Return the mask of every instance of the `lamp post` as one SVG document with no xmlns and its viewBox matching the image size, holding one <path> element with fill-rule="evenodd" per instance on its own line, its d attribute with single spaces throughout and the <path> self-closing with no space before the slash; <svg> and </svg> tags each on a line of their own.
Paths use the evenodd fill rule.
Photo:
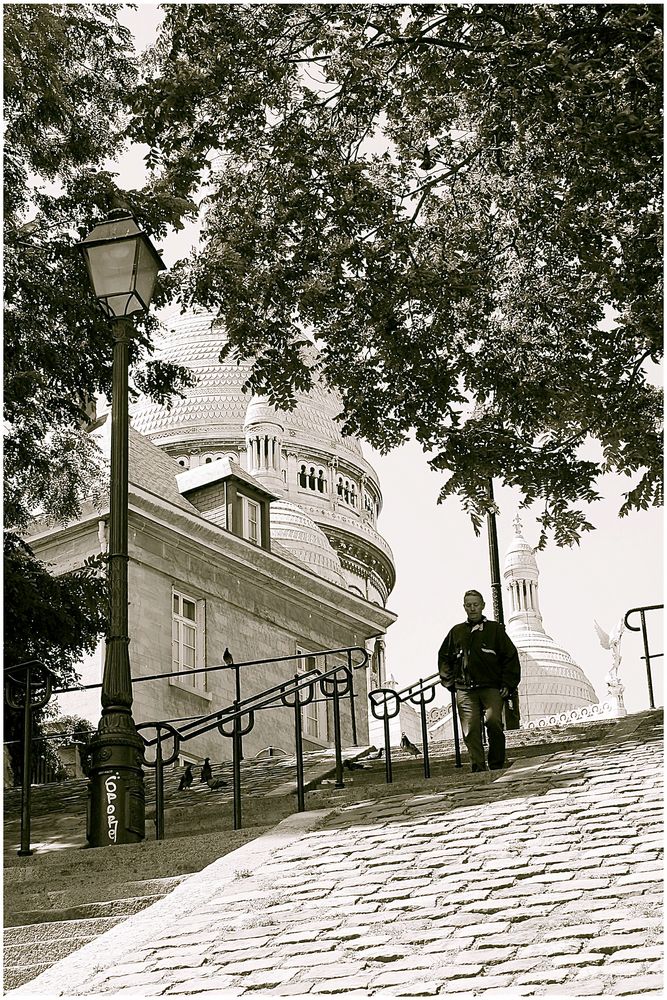
<svg viewBox="0 0 667 1000">
<path fill-rule="evenodd" d="M 487 529 L 489 553 L 491 586 L 494 615 L 494 619 L 504 626 L 504 617 L 502 599 L 502 586 L 500 574 L 498 542 L 495 512 L 489 511 L 487 515 Z M 494 502 L 493 479 L 489 477 L 487 483 L 487 496 L 490 501 Z"/>
<path fill-rule="evenodd" d="M 129 655 L 128 616 L 128 392 L 129 346 L 132 330 L 129 315 L 147 310 L 153 292 L 158 271 L 165 266 L 146 234 L 140 230 L 134 217 L 124 211 L 117 211 L 102 223 L 94 227 L 79 246 L 84 254 L 94 292 L 102 309 L 112 322 L 113 346 L 112 389 L 110 529 L 109 537 L 110 626 L 107 640 L 101 697 L 102 711 L 98 729 L 91 742 L 87 832 L 88 846 L 95 847 L 138 842 L 145 837 L 145 797 L 142 765 L 144 744 L 136 730 L 131 711 L 133 697 Z"/>
</svg>

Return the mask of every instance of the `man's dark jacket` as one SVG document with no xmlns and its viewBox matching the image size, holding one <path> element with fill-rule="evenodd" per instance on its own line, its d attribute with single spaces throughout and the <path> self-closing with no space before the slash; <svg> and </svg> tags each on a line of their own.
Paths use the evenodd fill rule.
<svg viewBox="0 0 667 1000">
<path fill-rule="evenodd" d="M 515 689 L 519 684 L 521 673 L 517 650 L 501 624 L 482 618 L 482 629 L 474 628 L 472 623 L 465 622 L 455 625 L 447 635 L 438 653 L 438 668 L 442 683 L 447 688 L 467 689 L 482 687 Z"/>
</svg>

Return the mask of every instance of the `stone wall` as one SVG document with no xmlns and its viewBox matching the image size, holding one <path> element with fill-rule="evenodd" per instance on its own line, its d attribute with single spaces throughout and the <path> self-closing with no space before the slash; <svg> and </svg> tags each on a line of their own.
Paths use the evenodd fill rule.
<svg viewBox="0 0 667 1000">
<path fill-rule="evenodd" d="M 209 667 L 221 664 L 227 646 L 237 663 L 294 655 L 297 649 L 311 651 L 361 645 L 393 622 L 394 615 L 200 518 L 183 512 L 137 491 L 132 497 L 129 525 L 129 609 L 130 655 L 133 678 L 172 671 L 172 594 L 174 589 L 195 600 L 204 625 L 205 641 L 198 653 L 198 665 Z M 174 678 L 133 684 L 135 722 L 198 717 L 229 705 L 234 696 L 234 671 L 222 670 L 209 673 L 195 686 Z M 48 532 L 30 541 L 38 556 L 61 570 L 72 568 L 99 549 L 98 518 L 93 518 L 64 530 Z M 270 744 L 292 752 L 294 744 L 293 710 L 281 706 L 256 713 L 254 730 L 244 738 L 244 753 L 248 758 Z M 257 693 L 294 675 L 297 661 L 254 665 L 241 669 L 241 697 Z M 213 762 L 231 757 L 231 742 L 216 731 L 182 744 L 182 751 L 193 757 L 209 756 Z M 356 701 L 358 743 L 368 741 L 367 699 L 363 696 Z M 349 701 L 341 707 L 343 744 L 352 744 Z M 310 748 L 332 744 L 333 736 L 332 706 L 328 705 L 328 739 L 307 741 Z M 362 696 L 367 688 L 364 669 L 355 673 L 355 688 Z"/>
</svg>

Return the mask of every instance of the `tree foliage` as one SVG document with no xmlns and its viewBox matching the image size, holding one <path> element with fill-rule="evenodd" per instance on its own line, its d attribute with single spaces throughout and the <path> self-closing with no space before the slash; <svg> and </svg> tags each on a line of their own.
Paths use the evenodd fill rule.
<svg viewBox="0 0 667 1000">
<path fill-rule="evenodd" d="M 74 518 L 100 478 L 102 463 L 98 449 L 87 433 L 86 403 L 101 395 L 110 397 L 112 352 L 111 328 L 94 301 L 82 257 L 73 245 L 112 208 L 129 206 L 146 228 L 159 238 L 193 207 L 155 184 L 145 191 L 123 190 L 116 175 L 107 168 L 107 158 L 120 154 L 124 145 L 128 97 L 138 78 L 130 33 L 118 24 L 116 4 L 11 4 L 4 9 L 4 386 L 5 631 L 5 662 L 9 664 L 37 657 L 57 671 L 62 682 L 72 678 L 75 659 L 92 648 L 105 625 L 105 578 L 90 567 L 55 578 L 18 536 L 27 532 L 35 511 L 56 522 Z M 138 323 L 132 358 L 134 383 L 160 401 L 187 382 L 187 374 L 180 368 L 151 359 L 154 321 Z"/>
<path fill-rule="evenodd" d="M 596 480 L 605 470 L 634 477 L 621 513 L 661 501 L 660 395 L 646 378 L 646 365 L 661 355 L 661 8 L 656 5 L 447 4 L 170 5 L 134 101 L 133 137 L 147 144 L 156 184 L 188 199 L 205 182 L 204 240 L 172 275 L 172 289 L 184 304 L 202 304 L 219 312 L 227 332 L 226 353 L 256 359 L 250 385 L 284 407 L 314 374 L 300 345 L 312 335 L 320 351 L 317 374 L 342 393 L 345 427 L 385 451 L 415 432 L 434 466 L 450 474 L 441 496 L 459 494 L 477 526 L 488 505 L 488 476 L 520 489 L 526 504 L 540 502 L 543 533 L 569 544 L 591 527 L 580 506 L 597 498 Z"/>
</svg>

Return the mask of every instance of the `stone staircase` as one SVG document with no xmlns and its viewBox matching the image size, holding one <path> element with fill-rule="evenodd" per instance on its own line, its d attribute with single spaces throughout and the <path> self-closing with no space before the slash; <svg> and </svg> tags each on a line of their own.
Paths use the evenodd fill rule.
<svg viewBox="0 0 667 1000">
<path fill-rule="evenodd" d="M 4 984 L 7 990 L 30 981 L 48 967 L 121 921 L 162 898 L 189 876 L 259 835 L 296 810 L 293 758 L 277 757 L 244 761 L 242 766 L 244 830 L 232 830 L 231 764 L 213 765 L 214 776 L 230 783 L 215 793 L 197 779 L 188 791 L 178 793 L 181 770 L 165 772 L 165 841 L 154 841 L 154 775 L 147 774 L 147 839 L 141 844 L 82 851 L 85 841 L 86 779 L 33 788 L 33 857 L 17 857 L 20 789 L 5 794 L 5 891 Z M 333 750 L 305 754 L 306 810 L 335 808 L 364 799 L 386 797 L 385 763 L 367 747 L 346 749 L 344 758 L 363 766 L 344 770 L 345 788 L 337 789 L 333 782 L 335 761 Z M 433 790 L 470 783 L 471 777 L 464 749 L 462 768 L 455 768 L 453 740 L 430 746 L 431 778 L 427 783 L 423 776 L 423 760 L 393 749 L 393 783 L 397 791 Z M 508 757 L 513 760 L 562 751 L 612 738 L 616 720 L 600 720 L 577 725 L 507 733 Z"/>
<path fill-rule="evenodd" d="M 242 768 L 244 830 L 233 831 L 231 763 L 213 765 L 213 776 L 229 782 L 226 788 L 214 791 L 199 781 L 199 773 L 189 790 L 178 792 L 182 769 L 165 771 L 165 841 L 155 841 L 155 775 L 146 773 L 146 839 L 144 843 L 84 851 L 87 792 L 87 778 L 33 787 L 31 795 L 31 822 L 33 857 L 17 857 L 20 835 L 20 788 L 5 791 L 4 828 L 4 988 L 8 990 L 30 981 L 53 964 L 128 917 L 162 898 L 189 876 L 260 835 L 295 810 L 294 757 L 277 756 L 243 761 Z M 335 772 L 334 751 L 317 751 L 304 756 L 306 786 L 314 786 Z M 368 747 L 345 750 L 346 760 L 368 753 Z"/>
</svg>

